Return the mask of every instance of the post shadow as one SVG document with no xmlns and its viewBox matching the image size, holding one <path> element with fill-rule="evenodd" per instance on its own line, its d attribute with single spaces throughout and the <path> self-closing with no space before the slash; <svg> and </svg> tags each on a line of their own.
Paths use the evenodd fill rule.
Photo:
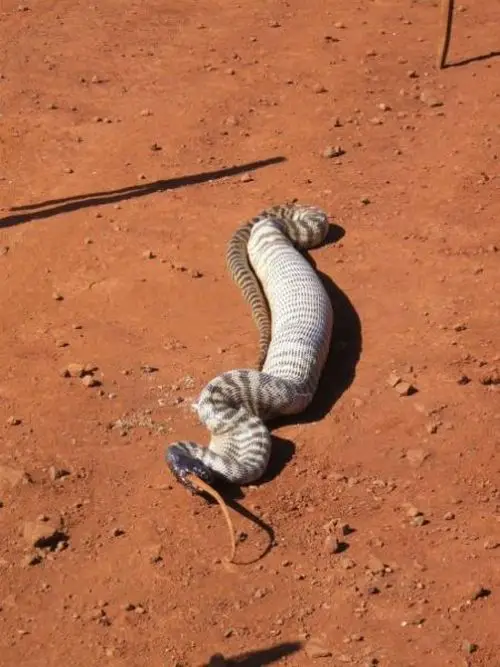
<svg viewBox="0 0 500 667">
<path fill-rule="evenodd" d="M 157 181 L 140 185 L 135 185 L 113 190 L 90 193 L 43 201 L 38 203 L 18 206 L 10 209 L 14 213 L 0 219 L 0 229 L 37 220 L 49 218 L 57 215 L 91 207 L 111 204 L 148 195 L 155 193 L 203 183 L 228 177 L 259 169 L 286 161 L 282 155 L 266 159 L 217 170 Z"/>
<path fill-rule="evenodd" d="M 304 644 L 301 641 L 284 643 L 265 649 L 245 653 L 227 658 L 220 654 L 214 654 L 210 659 L 203 667 L 263 667 L 279 660 L 300 650 Z"/>
</svg>

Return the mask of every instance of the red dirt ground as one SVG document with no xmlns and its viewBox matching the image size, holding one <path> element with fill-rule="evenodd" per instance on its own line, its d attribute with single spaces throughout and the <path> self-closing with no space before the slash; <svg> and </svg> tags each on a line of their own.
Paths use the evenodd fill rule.
<svg viewBox="0 0 500 667">
<path fill-rule="evenodd" d="M 333 3 L 322 0 L 238 3 L 197 0 L 178 2 L 103 2 L 3 0 L 0 15 L 0 266 L 1 292 L 0 471 L 0 662 L 2 666 L 196 667 L 219 664 L 216 653 L 245 665 L 379 665 L 383 667 L 500 666 L 500 536 L 499 377 L 500 57 L 478 58 L 498 50 L 499 3 L 471 3 L 456 9 L 450 61 L 458 66 L 436 71 L 436 54 L 442 32 L 438 3 L 370 1 Z M 311 253 L 332 294 L 337 320 L 332 354 L 315 407 L 301 422 L 277 428 L 276 455 L 266 482 L 235 494 L 235 526 L 247 537 L 238 544 L 237 566 L 224 565 L 229 539 L 219 509 L 175 484 L 163 460 L 164 446 L 178 438 L 208 439 L 188 405 L 208 380 L 221 371 L 255 365 L 257 337 L 248 308 L 225 270 L 225 245 L 236 226 L 266 206 L 294 198 L 324 207 L 345 236 Z M 42 515 L 49 529 L 62 519 L 65 548 L 33 550 Z M 61 369 L 71 362 L 94 365 L 100 386 L 86 387 L 80 379 L 62 377 Z M 343 531 L 337 520 L 352 527 L 341 553 L 328 553 L 328 533 Z M 388 383 L 392 371 L 419 390 L 403 398 Z M 328 159 L 322 152 L 339 145 L 346 154 Z M 275 545 L 266 554 L 271 529 Z"/>
</svg>

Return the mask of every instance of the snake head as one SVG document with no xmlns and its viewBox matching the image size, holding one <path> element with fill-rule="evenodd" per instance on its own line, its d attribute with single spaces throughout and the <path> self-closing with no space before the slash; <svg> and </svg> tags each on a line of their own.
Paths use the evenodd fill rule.
<svg viewBox="0 0 500 667">
<path fill-rule="evenodd" d="M 194 457 L 180 445 L 171 445 L 166 452 L 166 462 L 177 481 L 184 485 L 192 494 L 199 494 L 199 490 L 195 486 L 190 480 L 190 476 L 195 476 L 202 480 L 208 484 L 213 484 L 214 478 L 214 473 L 200 460 Z"/>
</svg>

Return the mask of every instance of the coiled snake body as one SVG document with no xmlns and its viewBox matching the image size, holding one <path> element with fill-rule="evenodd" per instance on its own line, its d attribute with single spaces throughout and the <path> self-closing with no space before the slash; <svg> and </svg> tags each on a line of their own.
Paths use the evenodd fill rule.
<svg viewBox="0 0 500 667">
<path fill-rule="evenodd" d="M 177 479 L 194 491 L 198 490 L 191 480 L 193 476 L 211 485 L 218 477 L 235 484 L 248 484 L 260 479 L 268 465 L 271 449 L 271 435 L 265 423 L 275 416 L 296 414 L 303 411 L 313 399 L 330 346 L 333 318 L 330 300 L 316 272 L 294 245 L 304 248 L 314 247 L 325 239 L 329 226 L 326 214 L 314 207 L 295 205 L 290 208 L 286 219 L 273 215 L 273 210 L 260 216 L 257 222 L 251 221 L 248 243 L 248 259 L 268 300 L 271 317 L 271 338 L 262 370 L 242 369 L 225 372 L 210 381 L 202 391 L 194 407 L 201 421 L 212 434 L 207 448 L 190 441 L 178 441 L 169 446 L 166 453 L 167 463 Z"/>
</svg>

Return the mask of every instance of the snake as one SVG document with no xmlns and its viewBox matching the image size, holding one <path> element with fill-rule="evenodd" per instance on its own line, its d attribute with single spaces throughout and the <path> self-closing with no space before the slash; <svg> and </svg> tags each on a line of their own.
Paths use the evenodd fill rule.
<svg viewBox="0 0 500 667">
<path fill-rule="evenodd" d="M 276 208 L 259 215 L 257 220 L 250 221 L 247 247 L 248 261 L 262 289 L 270 313 L 271 331 L 266 355 L 261 369 L 242 368 L 223 372 L 208 382 L 192 406 L 201 422 L 212 435 L 207 447 L 188 440 L 180 440 L 170 444 L 165 451 L 166 462 L 176 479 L 193 493 L 199 493 L 202 481 L 204 490 L 220 480 L 230 484 L 247 485 L 258 481 L 267 469 L 272 449 L 271 432 L 266 424 L 275 417 L 302 413 L 313 400 L 330 348 L 333 324 L 333 311 L 330 299 L 316 271 L 301 251 L 320 245 L 325 239 L 329 230 L 328 215 L 319 207 L 295 204 L 287 206 L 287 216 L 280 218 Z M 250 292 L 250 281 L 242 291 Z M 244 270 L 239 284 L 244 284 Z"/>
</svg>

